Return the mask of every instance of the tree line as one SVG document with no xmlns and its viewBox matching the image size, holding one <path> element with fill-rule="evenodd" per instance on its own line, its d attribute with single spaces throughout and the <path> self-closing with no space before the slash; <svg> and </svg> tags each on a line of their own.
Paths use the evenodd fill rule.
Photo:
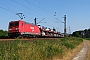
<svg viewBox="0 0 90 60">
<path fill-rule="evenodd" d="M 7 37 L 8 37 L 8 31 L 4 30 L 1 29 L 0 32 L 0 38 Z"/>
<path fill-rule="evenodd" d="M 90 28 L 88 29 L 76 31 L 72 33 L 72 36 L 78 37 L 89 38 L 90 38 Z"/>
</svg>

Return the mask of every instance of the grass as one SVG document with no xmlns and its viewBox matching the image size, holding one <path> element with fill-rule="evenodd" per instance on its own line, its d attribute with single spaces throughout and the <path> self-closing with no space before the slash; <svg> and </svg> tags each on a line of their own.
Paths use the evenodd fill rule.
<svg viewBox="0 0 90 60">
<path fill-rule="evenodd" d="M 84 38 L 84 40 L 90 40 L 90 38 Z"/>
<path fill-rule="evenodd" d="M 83 41 L 84 40 L 80 38 L 70 37 L 71 38 L 68 37 L 66 38 L 62 38 L 55 40 L 37 40 L 32 42 L 24 41 L 24 42 L 17 39 L 14 41 L 5 41 L 7 42 L 1 41 L 0 44 L 0 60 L 50 60 L 51 59 L 52 60 L 53 57 L 57 55 L 60 55 L 61 57 L 65 55 L 65 49 L 73 49 Z"/>
</svg>

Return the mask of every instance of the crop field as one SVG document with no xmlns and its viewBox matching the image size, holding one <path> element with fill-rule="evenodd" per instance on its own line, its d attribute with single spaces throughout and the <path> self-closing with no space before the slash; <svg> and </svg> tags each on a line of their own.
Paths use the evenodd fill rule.
<svg viewBox="0 0 90 60">
<path fill-rule="evenodd" d="M 0 60 L 52 60 L 54 56 L 58 55 L 61 59 L 66 53 L 65 54 L 66 50 L 73 49 L 77 46 L 82 42 L 83 42 L 83 39 L 79 38 L 71 37 L 65 37 L 67 38 L 62 38 L 54 40 L 36 40 L 31 42 L 27 41 L 21 41 L 18 39 L 17 39 L 13 41 L 0 41 Z"/>
</svg>

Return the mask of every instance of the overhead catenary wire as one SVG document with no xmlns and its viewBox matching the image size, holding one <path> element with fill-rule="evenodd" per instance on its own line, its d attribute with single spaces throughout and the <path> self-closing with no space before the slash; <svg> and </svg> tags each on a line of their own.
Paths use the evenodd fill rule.
<svg viewBox="0 0 90 60">
<path fill-rule="evenodd" d="M 13 9 L 9 7 L 13 5 L 8 4 L 6 5 L 5 4 L 0 2 L 0 5 L 1 3 L 4 7 L 5 5 L 5 9 L 6 8 L 14 12 L 15 13 L 17 12 Z M 9 6 L 8 7 L 8 5 L 9 5 Z M 15 6 L 14 5 L 14 7 L 15 7 Z"/>
<path fill-rule="evenodd" d="M 44 16 L 37 12 L 33 10 L 28 7 L 24 6 L 26 5 L 21 4 L 18 2 L 14 0 L 11 0 L 14 2 L 27 9 L 35 13 L 36 14 L 40 15 L 40 16 L 44 17 Z M 52 14 L 48 12 L 48 11 L 37 5 L 32 3 L 32 2 L 30 3 L 35 6 L 36 6 L 41 9 L 47 12 L 47 13 L 52 15 Z M 17 13 L 14 11 L 14 12 L 10 9 L 8 8 L 4 8 L 3 6 L 4 10 L 5 10 L 5 9 L 13 13 L 15 13 L 13 12 Z M 51 21 L 53 20 L 50 20 L 50 17 L 49 20 Z M 25 0 L 27 1 L 29 0 Z M 26 16 L 26 15 L 25 14 L 25 16 Z"/>
<path fill-rule="evenodd" d="M 14 14 L 16 14 L 16 11 L 14 11 L 13 9 L 10 8 L 8 8 L 8 6 L 2 3 L 3 6 L 5 6 L 5 7 L 2 7 L 0 6 L 0 8 L 2 8 L 2 9 L 6 10 Z M 11 5 L 9 4 L 9 5 Z M 25 15 L 25 16 L 27 16 Z M 0 2 L 1 3 L 1 2 Z M 7 8 L 6 7 L 7 7 Z M 28 16 L 27 17 L 28 17 Z"/>
<path fill-rule="evenodd" d="M 11 0 L 14 2 L 18 4 L 31 11 L 38 14 L 39 15 L 43 17 L 44 16 L 31 9 L 23 5 L 18 2 L 14 1 L 16 0 Z M 44 10 L 44 9 L 34 4 L 27 0 L 24 0 L 40 8 Z M 50 17 L 49 20 L 51 20 Z"/>
<path fill-rule="evenodd" d="M 16 14 L 16 11 L 11 8 L 8 8 L 0 7 L 1 8 L 5 10 L 7 10 L 12 13 Z M 8 7 L 8 6 L 0 2 L 3 6 Z M 32 20 L 32 18 L 26 15 L 24 15 L 30 19 L 31 18 Z M 13 5 L 6 3 L 10 6 L 11 6 Z M 14 7 L 16 7 L 15 5 Z M 20 9 L 20 8 L 19 7 L 19 9 Z M 20 13 L 21 13 L 21 12 L 20 11 Z"/>
<path fill-rule="evenodd" d="M 29 10 L 33 12 L 38 14 L 39 15 L 43 17 L 44 16 L 35 11 L 25 6 L 14 0 L 11 0 L 16 3 Z"/>
<path fill-rule="evenodd" d="M 13 11 L 7 8 L 5 8 L 1 6 L 0 7 L 0 8 L 10 12 L 13 13 L 15 13 Z"/>
<path fill-rule="evenodd" d="M 48 7 L 48 10 L 36 5 L 37 4 L 31 3 L 33 4 L 45 11 L 52 15 L 53 15 Z M 40 5 L 45 7 L 45 6 L 41 4 L 41 3 L 36 0 L 33 0 L 39 3 Z M 56 18 L 64 18 L 62 17 L 56 17 L 56 11 L 54 15 Z"/>
<path fill-rule="evenodd" d="M 15 7 L 17 7 L 6 2 L 2 3 L 0 2 L 0 4 L 2 4 L 3 6 L 5 6 L 4 11 L 6 9 L 13 13 L 16 14 L 16 13 L 20 13 L 20 12 L 18 12 L 18 10 L 14 10 L 14 9 L 10 8 L 10 6 Z M 24 14 L 26 18 L 28 18 L 28 19 L 33 19 L 30 17 Z M 3 4 L 6 3 L 7 5 Z M 17 8 L 21 10 L 20 8 Z M 9 5 L 9 6 L 8 6 Z M 3 8 L 3 7 L 2 7 Z"/>
<path fill-rule="evenodd" d="M 56 19 L 62 23 L 64 23 L 64 22 L 58 19 L 58 18 L 54 18 Z"/>
<path fill-rule="evenodd" d="M 8 6 L 0 2 L 0 4 L 3 4 L 1 5 L 6 6 L 4 7 L 0 6 L 0 8 L 1 8 L 8 11 L 12 13 L 15 13 L 15 11 L 8 8 L 6 7 Z"/>
<path fill-rule="evenodd" d="M 49 11 L 48 11 L 45 9 L 33 3 L 28 0 L 25 0 L 26 2 L 35 6 L 43 10 L 52 15 L 53 14 Z"/>
<path fill-rule="evenodd" d="M 13 11 L 7 8 L 1 7 L 0 5 L 0 8 L 10 12 L 10 13 L 15 14 Z M 28 16 L 28 18 L 29 18 L 29 17 Z"/>
<path fill-rule="evenodd" d="M 14 2 L 30 10 L 36 13 L 36 12 L 27 7 L 26 7 L 23 5 L 19 3 L 14 0 L 11 0 Z M 46 11 L 46 10 L 39 6 L 27 0 L 24 1 L 28 1 L 27 2 L 32 4 L 45 11 Z M 50 20 L 50 19 L 49 18 L 49 20 Z"/>
<path fill-rule="evenodd" d="M 23 0 L 26 1 L 28 3 L 33 5 L 47 12 L 52 15 L 51 13 L 39 6 L 33 3 L 28 0 Z M 47 19 L 52 20 L 50 18 Z"/>
<path fill-rule="evenodd" d="M 33 3 L 28 0 L 24 0 L 28 2 L 27 3 L 31 4 L 47 12 L 48 14 L 53 15 L 50 11 L 49 9 L 49 11 Z M 54 15 L 55 16 L 51 16 L 62 23 L 65 23 L 63 22 L 59 19 L 56 17 L 57 18 L 53 17 L 56 16 L 56 11 Z M 62 18 L 64 17 L 59 17 Z M 41 4 L 40 2 L 39 4 Z M 35 1 L 36 1 L 37 0 L 35 0 Z"/>
<path fill-rule="evenodd" d="M 33 0 L 39 3 L 41 6 L 39 6 L 29 1 L 29 0 L 26 0 L 29 3 L 47 12 L 48 14 L 53 15 L 53 14 L 49 8 L 46 7 L 47 9 L 43 8 L 41 6 L 45 7 L 44 5 L 37 1 L 37 0 Z M 56 11 L 54 12 L 55 13 L 54 16 L 56 16 Z M 59 18 L 63 18 L 63 17 L 59 17 Z M 49 9 L 47 10 L 47 9 Z"/>
<path fill-rule="evenodd" d="M 52 15 L 53 19 L 54 18 L 53 14 L 45 9 L 35 4 L 28 0 L 23 0 L 26 1 L 28 3 L 33 5 L 47 12 L 49 14 L 47 15 Z M 50 18 L 47 19 L 52 20 Z M 54 22 L 54 21 L 53 20 L 53 22 Z"/>
<path fill-rule="evenodd" d="M 42 20 L 37 23 L 37 24 L 43 21 L 45 18 L 42 19 Z"/>
<path fill-rule="evenodd" d="M 28 0 L 23 0 L 26 1 L 28 3 L 33 5 L 43 10 L 48 13 L 48 14 L 53 16 L 53 14 L 49 11 L 35 4 Z"/>
</svg>

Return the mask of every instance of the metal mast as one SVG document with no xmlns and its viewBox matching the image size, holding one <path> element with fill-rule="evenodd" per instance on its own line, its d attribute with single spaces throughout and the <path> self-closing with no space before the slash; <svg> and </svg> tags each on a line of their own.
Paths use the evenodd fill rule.
<svg viewBox="0 0 90 60">
<path fill-rule="evenodd" d="M 64 34 L 66 37 L 66 15 L 64 15 Z"/>
<path fill-rule="evenodd" d="M 36 24 L 36 18 L 34 20 L 36 26 L 37 22 Z"/>
</svg>

